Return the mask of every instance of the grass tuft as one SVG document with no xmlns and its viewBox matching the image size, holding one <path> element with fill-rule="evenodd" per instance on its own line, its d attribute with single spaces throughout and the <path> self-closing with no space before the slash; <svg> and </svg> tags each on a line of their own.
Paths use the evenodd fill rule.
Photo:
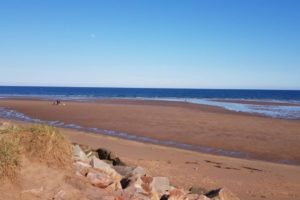
<svg viewBox="0 0 300 200">
<path fill-rule="evenodd" d="M 35 125 L 23 130 L 20 135 L 21 139 L 21 144 L 24 150 L 26 155 L 31 159 L 40 161 L 46 163 L 50 166 L 55 167 L 66 167 L 70 165 L 72 161 L 72 147 L 70 143 L 58 129 L 49 126 L 43 125 Z"/>
<path fill-rule="evenodd" d="M 20 155 L 19 142 L 18 138 L 15 137 L 11 135 L 6 135 L 0 139 L 0 179 L 7 178 L 11 179 L 15 179 L 17 174 L 17 171 L 20 166 Z"/>
<path fill-rule="evenodd" d="M 49 126 L 43 125 L 34 125 L 32 126 L 26 126 L 22 127 L 10 126 L 5 129 L 1 129 L 0 142 L 0 179 L 6 177 L 12 180 L 16 175 L 21 163 L 22 157 L 23 156 L 27 157 L 29 160 L 44 163 L 51 167 L 62 168 L 67 168 L 71 166 L 72 162 L 73 149 L 71 144 L 58 129 Z"/>
</svg>

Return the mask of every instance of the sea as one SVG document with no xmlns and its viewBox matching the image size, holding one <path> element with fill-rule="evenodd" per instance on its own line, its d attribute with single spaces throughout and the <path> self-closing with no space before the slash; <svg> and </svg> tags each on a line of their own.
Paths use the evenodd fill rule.
<svg viewBox="0 0 300 200">
<path fill-rule="evenodd" d="M 268 117 L 295 120 L 300 120 L 300 90 L 256 90 L 234 89 L 178 89 L 156 88 L 112 88 L 104 87 L 100 88 L 92 87 L 45 87 L 13 86 L 0 86 L 0 98 L 32 98 L 52 100 L 63 100 L 86 101 L 106 98 L 152 100 L 174 101 L 178 101 L 221 107 L 227 110 L 238 112 L 255 114 Z"/>
</svg>

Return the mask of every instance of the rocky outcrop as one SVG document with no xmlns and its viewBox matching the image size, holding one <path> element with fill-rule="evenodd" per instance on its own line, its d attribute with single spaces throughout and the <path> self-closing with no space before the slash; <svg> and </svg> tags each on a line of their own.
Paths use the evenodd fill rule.
<svg viewBox="0 0 300 200">
<path fill-rule="evenodd" d="M 145 169 L 139 166 L 135 167 L 127 166 L 113 153 L 105 149 L 101 149 L 93 150 L 86 147 L 80 147 L 80 145 L 74 145 L 74 162 L 73 166 L 76 175 L 84 179 L 89 182 L 89 184 L 110 193 L 110 196 L 104 199 L 123 200 L 240 200 L 232 192 L 224 188 L 208 191 L 199 187 L 193 187 L 188 191 L 178 188 L 173 187 L 167 177 L 153 177 L 148 174 Z M 62 192 L 58 194 L 56 200 L 60 196 L 68 196 Z M 99 197 L 100 200 L 105 198 Z"/>
</svg>

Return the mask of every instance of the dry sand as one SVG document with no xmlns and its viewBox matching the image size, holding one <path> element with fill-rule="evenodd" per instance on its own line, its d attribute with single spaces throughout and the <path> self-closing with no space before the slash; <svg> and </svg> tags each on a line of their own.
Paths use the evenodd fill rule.
<svg viewBox="0 0 300 200">
<path fill-rule="evenodd" d="M 280 120 L 228 112 L 222 109 L 184 103 L 149 102 L 116 100 L 106 100 L 94 102 L 67 102 L 67 106 L 52 106 L 49 101 L 19 100 L 0 100 L 0 107 L 9 107 L 32 117 L 47 120 L 58 120 L 68 123 L 74 123 L 89 127 L 98 127 L 113 130 L 118 130 L 140 135 L 145 135 L 161 139 L 172 139 L 180 142 L 217 147 L 226 149 L 240 150 L 253 153 L 263 159 L 292 159 L 299 162 L 300 121 Z M 261 161 L 234 158 L 212 155 L 131 141 L 95 134 L 64 129 L 65 132 L 72 142 L 76 142 L 94 147 L 105 147 L 113 151 L 129 164 L 141 165 L 148 169 L 152 175 L 168 176 L 175 185 L 187 188 L 191 186 L 201 186 L 209 189 L 221 187 L 226 187 L 233 191 L 242 199 L 248 200 L 269 199 L 275 200 L 300 199 L 300 167 Z"/>
</svg>

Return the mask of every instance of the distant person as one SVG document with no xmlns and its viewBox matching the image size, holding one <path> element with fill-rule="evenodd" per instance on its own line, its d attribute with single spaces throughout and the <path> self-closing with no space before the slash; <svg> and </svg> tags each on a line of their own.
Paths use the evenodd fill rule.
<svg viewBox="0 0 300 200">
<path fill-rule="evenodd" d="M 61 103 L 61 101 L 59 100 L 57 100 L 53 102 L 53 105 L 60 105 Z"/>
</svg>

